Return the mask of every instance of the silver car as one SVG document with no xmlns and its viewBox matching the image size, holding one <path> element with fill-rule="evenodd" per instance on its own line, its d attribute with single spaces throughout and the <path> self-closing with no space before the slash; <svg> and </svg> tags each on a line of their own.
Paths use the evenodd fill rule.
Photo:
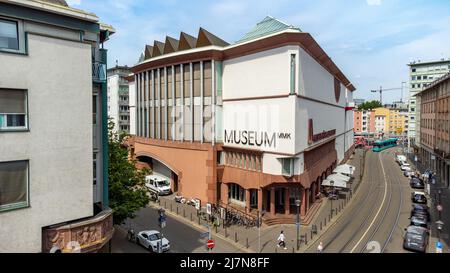
<svg viewBox="0 0 450 273">
<path fill-rule="evenodd" d="M 147 231 L 142 231 L 138 233 L 137 238 L 137 243 L 143 246 L 149 250 L 153 252 L 158 252 L 158 244 L 162 244 L 162 251 L 165 252 L 169 250 L 170 250 L 170 244 L 169 240 L 168 240 L 161 235 L 161 233 L 155 230 L 149 230 Z"/>
</svg>

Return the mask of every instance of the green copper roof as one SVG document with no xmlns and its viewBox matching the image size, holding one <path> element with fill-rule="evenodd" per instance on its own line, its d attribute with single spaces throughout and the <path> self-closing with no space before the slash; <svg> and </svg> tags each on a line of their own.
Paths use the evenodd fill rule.
<svg viewBox="0 0 450 273">
<path fill-rule="evenodd" d="M 270 16 L 266 16 L 262 21 L 257 24 L 254 28 L 238 41 L 235 43 L 239 43 L 258 38 L 272 34 L 278 32 L 288 29 L 292 29 L 300 31 L 302 31 L 298 28 L 296 28 L 291 25 L 288 25 Z"/>
</svg>

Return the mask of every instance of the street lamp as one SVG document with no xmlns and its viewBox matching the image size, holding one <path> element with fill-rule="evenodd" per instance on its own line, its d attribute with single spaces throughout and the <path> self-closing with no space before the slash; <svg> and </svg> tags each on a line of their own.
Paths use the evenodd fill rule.
<svg viewBox="0 0 450 273">
<path fill-rule="evenodd" d="M 334 197 L 334 181 L 332 180 L 331 179 L 330 184 L 332 188 L 331 197 L 331 208 L 330 213 L 331 211 L 331 218 L 333 215 L 333 205 L 332 205 Z"/>
<path fill-rule="evenodd" d="M 441 237 L 440 235 L 443 228 L 444 224 L 441 220 L 436 221 L 436 224 L 438 232 L 438 240 L 440 243 L 440 237 Z"/>
<path fill-rule="evenodd" d="M 297 209 L 296 214 L 297 212 L 296 218 L 296 222 L 297 234 L 296 238 L 297 250 L 299 250 L 299 242 L 300 224 L 300 214 L 299 216 L 300 211 L 301 201 L 300 199 L 296 199 L 295 201 L 296 209 Z"/>
</svg>

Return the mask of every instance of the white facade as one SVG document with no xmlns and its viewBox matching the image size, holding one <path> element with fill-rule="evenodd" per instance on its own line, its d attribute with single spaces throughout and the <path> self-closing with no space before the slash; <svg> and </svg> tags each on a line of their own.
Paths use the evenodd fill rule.
<svg viewBox="0 0 450 273">
<path fill-rule="evenodd" d="M 116 131 L 121 132 L 130 133 L 130 115 L 129 102 L 130 104 L 129 95 L 129 83 L 124 79 L 129 73 L 128 67 L 117 66 L 108 70 L 108 117 L 114 122 Z"/>
<path fill-rule="evenodd" d="M 92 216 L 93 212 L 92 161 L 93 142 L 92 135 L 92 90 L 91 63 L 91 46 L 87 44 L 28 34 L 28 44 L 29 56 L 24 56 L 0 53 L 0 61 L 6 68 L 0 74 L 0 88 L 14 88 L 27 90 L 28 100 L 29 132 L 5 133 L 0 132 L 0 162 L 22 160 L 29 160 L 29 203 L 31 207 L 0 213 L 0 252 L 41 252 L 42 227 L 76 219 Z"/>
<path fill-rule="evenodd" d="M 136 135 L 136 85 L 135 81 L 133 81 L 129 83 L 129 101 L 130 121 L 130 134 L 132 135 Z"/>
<path fill-rule="evenodd" d="M 308 129 L 309 119 L 313 120 L 314 134 L 335 130 L 336 146 L 339 162 L 344 158 L 344 154 L 353 144 L 353 112 L 343 109 L 354 99 L 352 93 L 341 84 L 339 99 L 336 103 L 334 88 L 334 77 L 302 49 L 297 46 L 286 46 L 223 61 L 223 114 L 224 146 L 258 150 L 263 151 L 263 172 L 276 175 L 282 175 L 282 158 L 294 158 L 294 174 L 300 174 L 304 171 L 303 152 L 319 143 L 308 144 Z M 293 54 L 295 55 L 295 94 L 289 95 L 291 86 L 290 65 Z"/>
</svg>

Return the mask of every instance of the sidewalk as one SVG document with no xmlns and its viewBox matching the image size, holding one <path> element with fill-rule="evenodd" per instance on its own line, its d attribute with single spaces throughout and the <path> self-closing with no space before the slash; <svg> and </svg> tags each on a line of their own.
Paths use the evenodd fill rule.
<svg viewBox="0 0 450 273">
<path fill-rule="evenodd" d="M 234 243 L 251 252 L 274 253 L 288 253 L 297 252 L 296 247 L 296 243 L 297 229 L 295 224 L 288 225 L 262 226 L 259 231 L 257 227 L 249 228 L 238 226 L 232 226 L 227 228 L 222 226 L 211 228 L 213 234 L 218 235 Z M 351 201 L 352 195 L 357 189 L 360 183 L 361 173 L 361 164 L 364 164 L 362 150 L 357 149 L 347 163 L 356 167 L 353 181 L 351 184 L 351 190 L 347 192 L 341 192 L 339 200 L 329 200 L 323 197 L 321 206 L 311 224 L 307 226 L 300 225 L 300 248 L 298 252 L 303 252 L 313 243 L 339 218 L 347 204 Z M 172 198 L 166 198 L 162 197 L 159 206 L 165 208 L 167 213 L 175 215 L 198 226 L 208 225 L 206 221 L 198 217 L 195 207 L 175 202 Z M 277 239 L 282 229 L 286 237 L 286 242 L 287 250 L 277 247 Z M 311 231 L 314 224 L 317 230 L 317 235 Z M 333 207 L 333 214 L 330 213 Z"/>
</svg>

